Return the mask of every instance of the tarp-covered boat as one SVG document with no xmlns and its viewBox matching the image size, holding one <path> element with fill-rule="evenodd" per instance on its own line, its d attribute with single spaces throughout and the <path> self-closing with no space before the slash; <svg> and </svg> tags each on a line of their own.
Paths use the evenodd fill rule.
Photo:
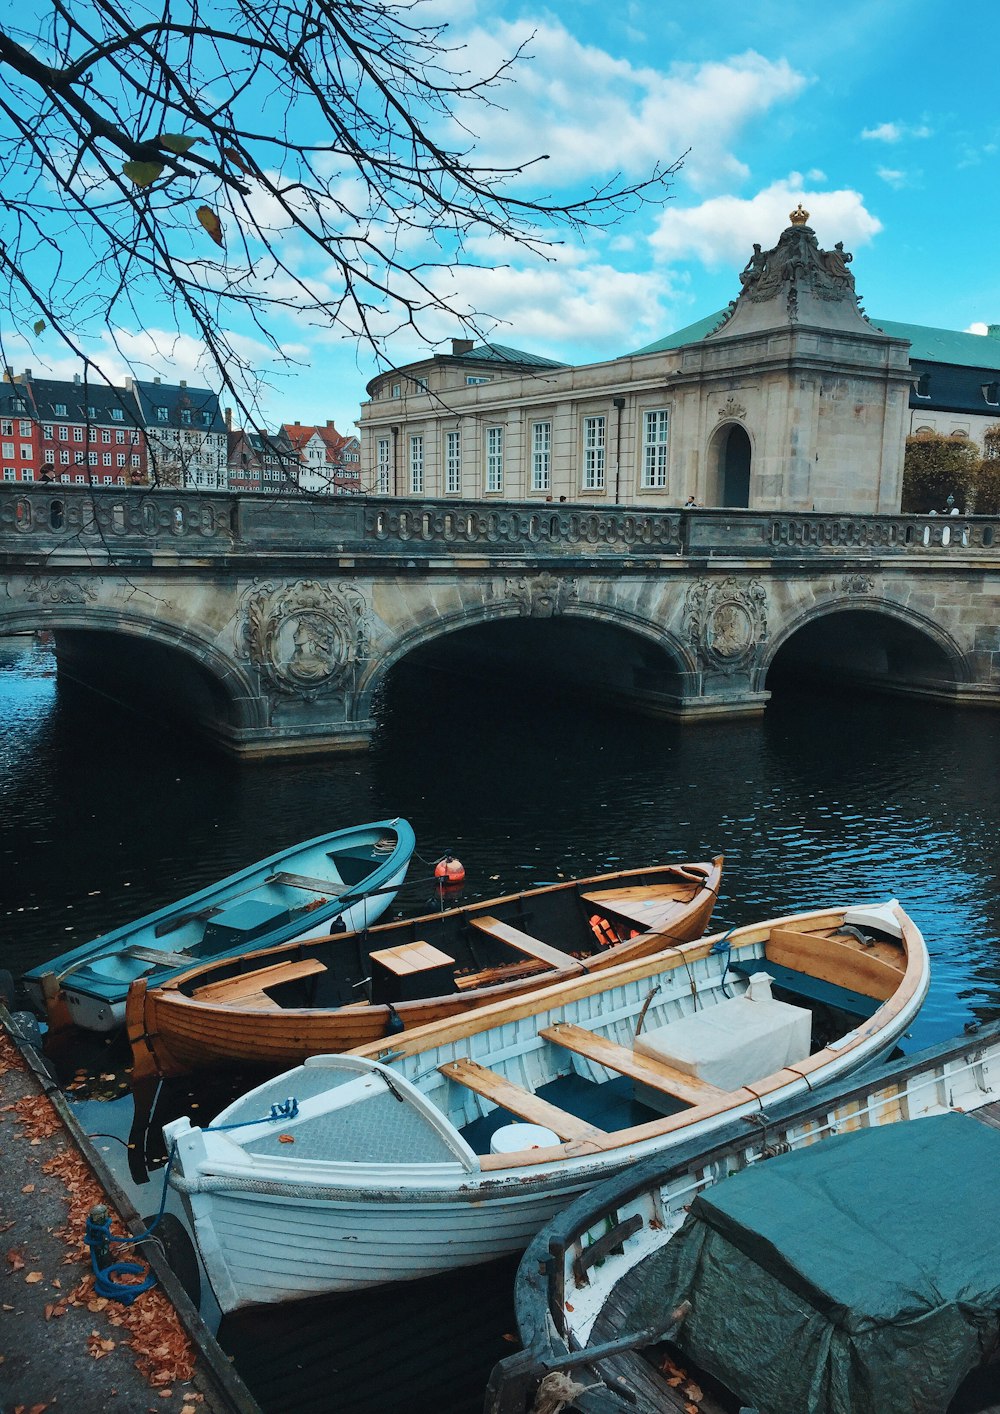
<svg viewBox="0 0 1000 1414">
<path fill-rule="evenodd" d="M 277 853 L 221 881 L 58 956 L 26 973 L 23 981 L 33 1006 L 55 1026 L 72 1024 L 98 1032 L 112 1031 L 124 1023 L 126 993 L 138 976 L 156 983 L 196 962 L 264 948 L 289 939 L 327 935 L 335 926 L 355 930 L 376 921 L 385 911 L 405 877 L 416 841 L 410 823 L 398 818 L 351 827 L 323 835 Z"/>
<path fill-rule="evenodd" d="M 203 1130 L 180 1118 L 163 1131 L 174 1156 L 170 1180 L 183 1195 L 209 1278 L 222 1310 L 410 1279 L 516 1252 L 571 1198 L 606 1178 L 690 1138 L 706 1142 L 733 1118 L 758 1118 L 767 1106 L 807 1095 L 813 1087 L 879 1060 L 908 1027 L 926 995 L 929 978 L 927 951 L 915 925 L 895 902 L 788 917 L 739 929 L 392 1037 L 344 1056 L 320 1056 L 241 1097 Z"/>
<path fill-rule="evenodd" d="M 561 979 L 581 976 L 703 936 L 718 894 L 723 860 L 719 857 L 709 862 L 657 866 L 559 883 L 369 929 L 204 963 L 149 989 L 142 978 L 130 989 L 126 1018 L 137 1080 L 152 1072 L 167 1075 L 216 1063 L 282 1068 L 314 1055 L 350 1049 L 390 1034 L 536 990 Z"/>
<path fill-rule="evenodd" d="M 770 1106 L 754 1126 L 730 1125 L 709 1145 L 691 1142 L 591 1190 L 537 1233 L 518 1268 L 514 1302 L 523 1350 L 498 1364 L 490 1380 L 486 1414 L 525 1414 L 558 1389 L 565 1407 L 583 1414 L 680 1414 L 691 1402 L 684 1388 L 697 1383 L 699 1414 L 717 1414 L 748 1405 L 770 1414 L 943 1414 L 962 1377 L 995 1351 L 1000 1329 L 1000 1238 L 991 1210 L 1000 1148 L 1000 1022 L 812 1094 L 805 1102 Z M 999 1370 L 974 1372 L 991 1407 L 1000 1391 Z M 984 1407 L 966 1387 L 962 1409 Z"/>
</svg>

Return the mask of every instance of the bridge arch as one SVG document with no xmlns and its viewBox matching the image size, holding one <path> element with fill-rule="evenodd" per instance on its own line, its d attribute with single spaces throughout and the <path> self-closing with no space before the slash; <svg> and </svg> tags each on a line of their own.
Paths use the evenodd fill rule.
<svg viewBox="0 0 1000 1414">
<path fill-rule="evenodd" d="M 515 660 L 520 661 L 526 647 L 545 644 L 545 668 L 553 678 L 571 686 L 583 681 L 597 693 L 628 698 L 639 711 L 668 711 L 684 697 L 687 685 L 697 679 L 698 666 L 690 646 L 664 627 L 625 607 L 591 603 L 569 603 L 557 613 L 523 613 L 515 603 L 473 605 L 407 629 L 373 659 L 358 685 L 357 716 L 370 716 L 375 699 L 393 669 L 418 651 L 440 645 L 458 649 L 461 634 L 478 635 L 470 656 L 489 654 L 499 672 Z M 584 675 L 574 671 L 569 657 L 561 664 L 551 650 L 561 644 L 568 656 L 578 649 L 591 652 Z M 491 628 L 501 629 L 501 634 L 487 636 Z M 589 637 L 580 630 L 594 630 Z"/>
<path fill-rule="evenodd" d="M 947 696 L 960 685 L 972 682 L 975 677 L 959 644 L 942 626 L 918 611 L 879 596 L 859 597 L 818 605 L 788 621 L 772 639 L 758 668 L 757 687 L 759 691 L 777 675 L 840 681 L 893 691 Z"/>
<path fill-rule="evenodd" d="M 216 736 L 230 728 L 233 732 L 266 727 L 265 703 L 249 674 L 215 643 L 184 627 L 126 610 L 105 608 L 92 604 L 45 602 L 0 609 L 0 635 L 43 630 L 55 633 L 59 671 L 109 695 L 109 687 L 117 689 L 129 704 L 142 708 L 154 700 L 173 709 L 178 719 Z M 128 645 L 127 654 L 121 655 L 122 642 Z"/>
</svg>

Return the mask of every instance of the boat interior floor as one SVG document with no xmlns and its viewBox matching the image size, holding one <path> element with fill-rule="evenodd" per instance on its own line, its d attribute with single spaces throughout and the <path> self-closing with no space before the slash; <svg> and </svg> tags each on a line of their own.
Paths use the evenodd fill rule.
<svg viewBox="0 0 1000 1414">
<path fill-rule="evenodd" d="M 556 1079 L 540 1087 L 535 1093 L 538 1098 L 598 1129 L 609 1132 L 638 1125 L 661 1118 L 664 1112 L 669 1112 L 669 1100 L 663 1111 L 655 1111 L 634 1098 L 632 1080 L 624 1075 L 598 1084 L 574 1073 Z M 499 1106 L 460 1129 L 461 1135 L 477 1154 L 489 1154 L 492 1135 L 505 1125 L 521 1121 L 520 1116 Z M 676 1101 L 676 1113 L 688 1108 L 680 1101 Z"/>
</svg>

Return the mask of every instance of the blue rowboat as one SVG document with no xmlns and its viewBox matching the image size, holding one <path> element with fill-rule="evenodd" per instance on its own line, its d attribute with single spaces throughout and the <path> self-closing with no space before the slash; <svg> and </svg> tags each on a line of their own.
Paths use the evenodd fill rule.
<svg viewBox="0 0 1000 1414">
<path fill-rule="evenodd" d="M 415 845 L 414 833 L 408 822 L 399 818 L 346 828 L 295 845 L 157 911 L 99 937 L 28 971 L 23 980 L 32 1005 L 55 1026 L 71 1023 L 94 1032 L 109 1032 L 123 1025 L 128 987 L 141 976 L 152 986 L 201 961 L 254 951 L 292 940 L 367 928 L 385 912 L 405 877 Z"/>
</svg>

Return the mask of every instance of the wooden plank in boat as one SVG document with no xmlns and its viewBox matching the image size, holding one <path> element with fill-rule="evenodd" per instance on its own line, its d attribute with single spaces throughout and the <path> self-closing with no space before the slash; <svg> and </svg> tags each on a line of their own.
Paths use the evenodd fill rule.
<svg viewBox="0 0 1000 1414">
<path fill-rule="evenodd" d="M 896 991 L 902 979 L 903 968 L 893 966 L 854 943 L 788 928 L 773 928 L 764 951 L 768 960 L 856 992 L 885 1001 Z M 900 952 L 900 964 L 905 960 Z"/>
<path fill-rule="evenodd" d="M 327 971 L 325 965 L 316 958 L 292 962 L 284 962 L 216 982 L 203 985 L 192 993 L 193 998 L 199 1001 L 210 1001 L 224 1004 L 237 1001 L 247 1003 L 259 993 L 263 994 L 265 988 Z"/>
<path fill-rule="evenodd" d="M 537 1124 L 552 1130 L 561 1140 L 604 1137 L 605 1132 L 533 1094 L 493 1071 L 467 1058 L 460 1059 L 440 1065 L 439 1070 L 445 1077 L 470 1089 L 530 1123 Z"/>
<path fill-rule="evenodd" d="M 557 1023 L 540 1031 L 539 1035 L 544 1039 L 614 1070 L 654 1089 L 661 1090 L 689 1104 L 734 1100 L 738 1097 L 652 1057 L 641 1056 L 601 1035 L 569 1023 Z"/>
<path fill-rule="evenodd" d="M 370 952 L 369 958 L 397 977 L 402 977 L 436 968 L 451 968 L 455 959 L 423 940 L 416 940 L 390 948 Z"/>
<path fill-rule="evenodd" d="M 487 987 L 539 975 L 547 970 L 545 965 L 537 960 L 526 959 L 522 962 L 499 965 L 495 967 L 482 969 L 474 972 L 456 975 L 455 982 L 459 991 L 465 991 L 482 987 Z"/>
<path fill-rule="evenodd" d="M 298 888 L 335 898 L 346 891 L 347 885 L 338 885 L 328 880 L 324 880 L 285 871 L 280 871 L 267 877 L 266 882 L 270 884 L 275 884 Z"/>
<path fill-rule="evenodd" d="M 580 897 L 586 902 L 603 910 L 611 912 L 644 928 L 648 928 L 662 922 L 670 905 L 678 903 L 677 895 L 683 889 L 683 885 L 673 884 L 655 888 L 613 889 L 582 893 Z M 692 880 L 689 889 L 697 889 L 698 885 Z"/>
<path fill-rule="evenodd" d="M 469 919 L 471 926 L 504 942 L 519 951 L 546 963 L 562 971 L 585 973 L 587 969 L 581 961 L 489 915 L 480 915 Z"/>
</svg>

